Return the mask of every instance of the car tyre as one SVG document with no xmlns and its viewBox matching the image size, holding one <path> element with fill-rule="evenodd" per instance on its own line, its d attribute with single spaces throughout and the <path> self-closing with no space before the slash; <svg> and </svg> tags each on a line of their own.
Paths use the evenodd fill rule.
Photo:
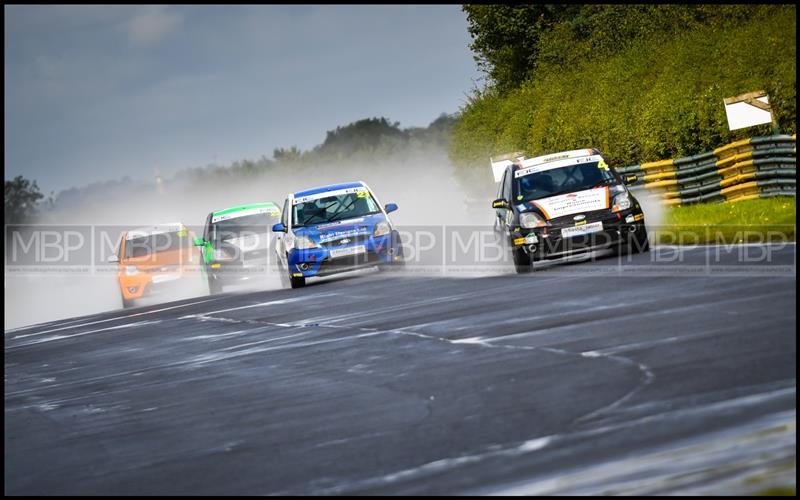
<svg viewBox="0 0 800 500">
<path fill-rule="evenodd" d="M 512 247 L 511 251 L 516 272 L 519 274 L 523 274 L 528 273 L 532 271 L 532 265 L 531 256 L 527 253 L 521 248 L 517 249 Z"/>
<path fill-rule="evenodd" d="M 215 278 L 210 273 L 208 276 L 208 282 L 209 294 L 214 295 L 219 294 L 223 292 L 223 287 L 217 278 Z"/>
<path fill-rule="evenodd" d="M 642 233 L 637 238 L 637 246 L 633 249 L 635 253 L 645 253 L 649 251 L 649 243 L 648 234 L 646 229 L 644 225 L 642 225 L 640 233 Z M 639 231 L 636 232 L 639 233 Z"/>
<path fill-rule="evenodd" d="M 291 276 L 289 278 L 290 280 L 290 284 L 292 289 L 305 287 L 306 281 L 304 277 L 297 277 Z"/>
</svg>

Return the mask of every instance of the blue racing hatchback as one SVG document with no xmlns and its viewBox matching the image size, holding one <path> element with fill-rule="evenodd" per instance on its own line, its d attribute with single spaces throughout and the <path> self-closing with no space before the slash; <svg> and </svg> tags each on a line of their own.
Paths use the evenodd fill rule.
<svg viewBox="0 0 800 500">
<path fill-rule="evenodd" d="M 294 288 L 303 287 L 307 278 L 322 276 L 367 267 L 377 266 L 381 269 L 403 265 L 403 253 L 399 235 L 387 215 L 399 208 L 393 203 L 382 206 L 368 186 L 361 181 L 325 186 L 289 194 L 284 203 L 280 222 L 272 227 L 277 236 L 275 246 L 282 282 Z"/>
</svg>

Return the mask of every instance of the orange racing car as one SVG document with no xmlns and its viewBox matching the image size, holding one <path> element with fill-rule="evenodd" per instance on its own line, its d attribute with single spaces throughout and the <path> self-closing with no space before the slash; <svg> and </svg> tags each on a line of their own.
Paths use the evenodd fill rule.
<svg viewBox="0 0 800 500">
<path fill-rule="evenodd" d="M 124 308 L 132 307 L 136 299 L 174 289 L 178 282 L 193 274 L 199 263 L 200 255 L 193 245 L 188 229 L 182 223 L 173 223 L 140 228 L 123 232 L 121 236 L 116 255 L 111 257 L 108 261 L 118 263 L 118 279 Z"/>
</svg>

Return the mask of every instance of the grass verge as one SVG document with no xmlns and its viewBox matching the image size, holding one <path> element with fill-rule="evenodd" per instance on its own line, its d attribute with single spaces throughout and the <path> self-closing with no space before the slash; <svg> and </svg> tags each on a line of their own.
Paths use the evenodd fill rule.
<svg viewBox="0 0 800 500">
<path fill-rule="evenodd" d="M 664 225 L 656 228 L 655 240 L 660 244 L 729 244 L 753 242 L 767 242 L 796 241 L 796 197 L 776 197 L 770 198 L 749 200 L 733 203 L 718 203 L 700 204 L 666 208 Z"/>
</svg>

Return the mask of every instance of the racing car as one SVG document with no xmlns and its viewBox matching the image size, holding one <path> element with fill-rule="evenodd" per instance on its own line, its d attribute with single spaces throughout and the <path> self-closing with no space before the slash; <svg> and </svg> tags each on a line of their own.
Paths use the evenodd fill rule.
<svg viewBox="0 0 800 500">
<path fill-rule="evenodd" d="M 513 153 L 497 159 L 490 159 L 495 181 L 499 183 L 497 197 L 491 205 L 495 210 L 495 231 L 509 246 L 517 273 L 530 272 L 534 261 L 561 257 L 582 252 L 611 248 L 621 252 L 647 252 L 649 246 L 643 211 L 639 203 L 627 188 L 619 175 L 604 159 L 596 148 L 566 151 L 527 159 L 522 153 Z"/>
<path fill-rule="evenodd" d="M 304 287 L 307 279 L 377 265 L 379 269 L 385 270 L 403 265 L 403 252 L 399 234 L 387 215 L 399 208 L 393 203 L 382 205 L 369 187 L 360 181 L 319 187 L 288 194 L 284 204 L 280 222 L 272 227 L 276 235 L 275 249 L 284 286 L 294 288 Z"/>
<path fill-rule="evenodd" d="M 200 259 L 192 246 L 188 229 L 182 223 L 170 223 L 138 228 L 122 232 L 116 253 L 108 261 L 118 264 L 118 279 L 123 307 L 128 308 L 134 306 L 136 301 L 144 296 L 154 295 L 176 289 L 178 282 L 194 274 L 193 269 Z"/>
<path fill-rule="evenodd" d="M 209 293 L 214 294 L 223 292 L 225 285 L 239 284 L 253 278 L 265 278 L 269 270 L 270 227 L 279 219 L 280 210 L 276 204 L 271 202 L 264 202 L 236 206 L 209 213 L 206 220 L 202 237 L 194 240 L 194 245 L 202 248 L 203 268 L 208 283 Z"/>
</svg>

